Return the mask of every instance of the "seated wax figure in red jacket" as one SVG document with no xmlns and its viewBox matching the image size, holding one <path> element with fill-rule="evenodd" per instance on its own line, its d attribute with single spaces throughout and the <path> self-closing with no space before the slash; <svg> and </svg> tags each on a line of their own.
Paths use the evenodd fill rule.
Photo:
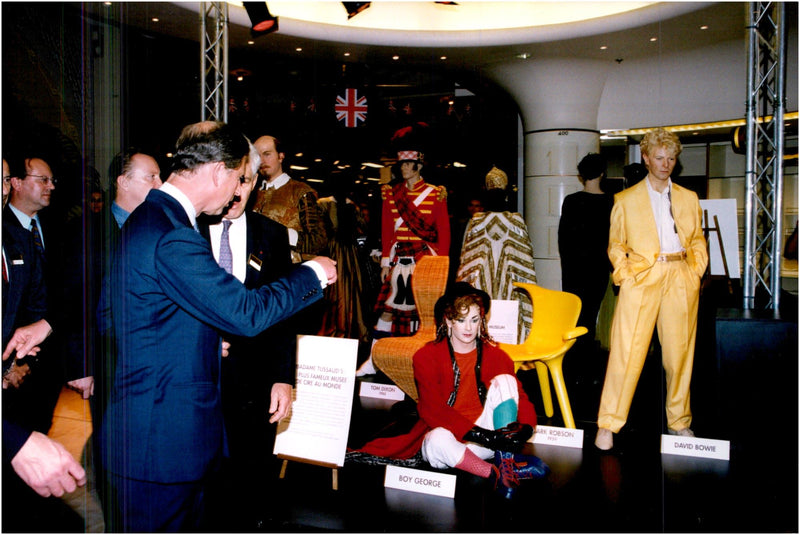
<svg viewBox="0 0 800 535">
<path fill-rule="evenodd" d="M 511 498 L 520 480 L 543 477 L 549 469 L 538 457 L 517 454 L 532 435 L 536 422 L 535 410 L 515 375 L 513 362 L 488 336 L 486 318 L 491 302 L 489 295 L 461 281 L 453 285 L 435 304 L 437 338 L 419 350 L 413 358 L 414 373 L 419 393 L 418 410 L 420 419 L 409 433 L 401 436 L 375 439 L 359 450 L 364 453 L 397 459 L 407 459 L 421 452 L 422 458 L 435 468 L 456 468 L 491 480 L 495 489 L 506 498 Z"/>
</svg>

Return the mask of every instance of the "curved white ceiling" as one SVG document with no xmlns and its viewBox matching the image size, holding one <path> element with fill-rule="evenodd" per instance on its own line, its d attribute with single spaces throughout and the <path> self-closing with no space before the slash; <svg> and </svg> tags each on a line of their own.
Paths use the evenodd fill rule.
<svg viewBox="0 0 800 535">
<path fill-rule="evenodd" d="M 341 2 L 325 1 L 268 1 L 270 13 L 280 17 L 280 33 L 292 36 L 346 43 L 414 47 L 442 47 L 497 46 L 551 41 L 604 33 L 635 27 L 698 10 L 711 4 L 694 2 L 587 2 L 573 1 L 547 2 L 463 1 L 455 5 L 444 5 L 433 2 L 389 1 L 372 2 L 371 6 L 349 20 Z M 231 2 L 230 22 L 249 27 L 250 21 L 240 2 Z"/>
</svg>

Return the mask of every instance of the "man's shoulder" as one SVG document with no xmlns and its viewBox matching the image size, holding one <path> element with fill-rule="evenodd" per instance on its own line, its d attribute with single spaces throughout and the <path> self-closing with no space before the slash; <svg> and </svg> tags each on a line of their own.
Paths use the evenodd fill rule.
<svg viewBox="0 0 800 535">
<path fill-rule="evenodd" d="M 429 184 L 434 190 L 436 197 L 437 201 L 446 201 L 447 197 L 447 189 L 445 186 Z"/>
<path fill-rule="evenodd" d="M 307 184 L 301 181 L 290 178 L 286 185 L 291 187 L 293 191 L 299 192 L 303 194 L 310 193 L 317 195 L 317 191 Z"/>
</svg>

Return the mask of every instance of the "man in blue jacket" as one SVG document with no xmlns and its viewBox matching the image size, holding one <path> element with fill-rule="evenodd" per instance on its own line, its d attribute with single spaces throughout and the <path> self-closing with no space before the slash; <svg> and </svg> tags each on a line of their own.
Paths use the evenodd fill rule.
<svg viewBox="0 0 800 535">
<path fill-rule="evenodd" d="M 187 139 L 178 145 L 167 181 L 158 189 L 152 191 L 125 223 L 106 287 L 105 306 L 101 307 L 101 325 L 111 326 L 116 360 L 112 389 L 100 435 L 102 459 L 114 494 L 112 529 L 141 532 L 197 530 L 202 527 L 205 486 L 222 451 L 223 433 L 219 380 L 222 335 L 253 336 L 321 298 L 323 288 L 336 280 L 335 262 L 323 257 L 315 258 L 278 281 L 250 291 L 217 264 L 209 244 L 196 229 L 197 214 L 220 214 L 239 190 L 249 151 L 248 139 L 227 124 L 215 129 Z M 268 351 L 259 358 L 271 358 Z"/>
</svg>

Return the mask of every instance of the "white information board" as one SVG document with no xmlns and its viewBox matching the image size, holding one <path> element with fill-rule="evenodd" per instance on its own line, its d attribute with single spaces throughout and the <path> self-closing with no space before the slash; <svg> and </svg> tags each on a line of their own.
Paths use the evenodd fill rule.
<svg viewBox="0 0 800 535">
<path fill-rule="evenodd" d="M 519 301 L 513 300 L 496 300 L 492 299 L 490 313 L 487 323 L 488 331 L 491 337 L 498 343 L 517 344 L 518 340 L 517 332 L 518 328 Z"/>
<path fill-rule="evenodd" d="M 343 466 L 346 450 L 352 407 L 358 346 L 358 340 L 351 339 L 302 335 L 298 337 L 296 386 L 293 392 L 294 400 L 289 416 L 278 424 L 274 450 L 274 454 L 331 465 Z"/>
</svg>

